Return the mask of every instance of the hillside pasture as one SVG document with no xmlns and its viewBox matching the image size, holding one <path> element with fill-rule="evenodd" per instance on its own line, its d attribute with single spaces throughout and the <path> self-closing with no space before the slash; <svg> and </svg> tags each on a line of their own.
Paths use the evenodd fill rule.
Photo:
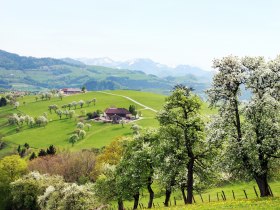
<svg viewBox="0 0 280 210">
<path fill-rule="evenodd" d="M 0 107 L 0 132 L 6 145 L 5 149 L 0 150 L 0 157 L 15 151 L 18 145 L 22 145 L 27 142 L 34 150 L 38 149 L 45 148 L 52 144 L 61 149 L 77 150 L 95 148 L 100 148 L 108 144 L 114 139 L 121 136 L 132 136 L 131 124 L 132 122 L 123 126 L 119 124 L 108 124 L 100 122 L 89 122 L 92 126 L 90 129 L 84 128 L 87 133 L 86 137 L 78 141 L 73 147 L 68 141 L 69 137 L 76 129 L 76 124 L 80 121 L 87 123 L 86 116 L 82 116 L 83 111 L 87 113 L 99 110 L 103 111 L 109 107 L 114 107 L 127 108 L 128 110 L 129 105 L 135 105 L 142 113 L 142 119 L 134 122 L 143 127 L 155 127 L 159 125 L 155 118 L 156 113 L 150 110 L 145 109 L 142 107 L 123 97 L 105 94 L 98 92 L 86 92 L 88 93 L 65 96 L 61 100 L 55 96 L 49 100 L 42 100 L 39 98 L 35 101 L 35 95 L 26 96 L 19 99 L 20 107 L 16 110 L 13 106 Z M 14 113 L 25 114 L 36 117 L 46 114 L 49 121 L 48 125 L 44 127 L 35 127 L 31 128 L 24 123 L 19 132 L 16 132 L 16 125 L 8 125 L 7 120 L 8 116 Z M 59 117 L 54 111 L 50 112 L 47 106 L 55 104 L 62 110 L 61 106 L 75 101 L 83 100 L 85 101 L 94 99 L 96 99 L 96 106 L 92 103 L 88 106 L 86 103 L 82 108 L 78 105 L 76 109 L 73 107 L 70 109 L 74 110 L 77 116 L 70 119 L 63 115 L 61 120 Z M 138 101 L 145 104 L 149 95 L 153 101 L 153 108 L 159 108 L 163 102 L 164 96 L 134 91 L 134 95 Z M 142 95 L 144 100 L 140 100 Z"/>
</svg>

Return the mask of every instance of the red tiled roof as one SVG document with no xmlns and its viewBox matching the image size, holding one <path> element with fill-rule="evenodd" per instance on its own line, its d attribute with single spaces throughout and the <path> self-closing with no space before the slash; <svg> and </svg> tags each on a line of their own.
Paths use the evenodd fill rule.
<svg viewBox="0 0 280 210">
<path fill-rule="evenodd" d="M 121 114 L 131 114 L 127 109 L 123 108 L 107 108 L 105 111 L 106 114 L 118 114 L 116 115 Z"/>
</svg>

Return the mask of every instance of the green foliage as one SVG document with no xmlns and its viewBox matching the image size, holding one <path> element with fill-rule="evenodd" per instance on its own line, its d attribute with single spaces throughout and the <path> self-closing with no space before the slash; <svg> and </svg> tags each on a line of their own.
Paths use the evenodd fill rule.
<svg viewBox="0 0 280 210">
<path fill-rule="evenodd" d="M 48 187 L 43 195 L 39 197 L 38 201 L 41 209 L 44 210 L 54 210 L 58 209 L 65 210 L 79 210 L 90 209 L 98 206 L 98 204 L 94 198 L 94 195 L 92 191 L 92 185 L 87 184 L 85 185 L 70 184 L 66 183 L 62 183 L 61 185 L 51 186 Z"/>
<path fill-rule="evenodd" d="M 36 152 L 32 152 L 31 157 L 30 155 L 29 160 L 32 160 L 38 157 L 37 156 L 35 153 Z"/>
<path fill-rule="evenodd" d="M 26 160 L 21 159 L 20 156 L 16 155 L 11 155 L 13 156 L 7 156 L 0 160 L 0 177 L 1 183 L 9 183 L 17 179 L 21 176 L 27 172 L 27 165 L 25 161 Z"/>
<path fill-rule="evenodd" d="M 135 105 L 130 105 L 129 108 L 129 112 L 134 116 L 138 115 L 137 114 L 136 107 Z"/>
<path fill-rule="evenodd" d="M 79 136 L 76 134 L 74 134 L 69 137 L 69 141 L 72 145 L 73 147 L 75 143 L 79 140 Z"/>
<path fill-rule="evenodd" d="M 0 160 L 0 209 L 1 207 L 5 208 L 4 207 L 8 209 L 10 206 L 11 199 L 10 192 L 10 183 L 14 181 L 23 175 L 27 173 L 27 166 L 26 162 L 17 155 L 13 155 L 11 156 L 7 156 Z"/>
<path fill-rule="evenodd" d="M 54 145 L 50 145 L 49 148 L 48 147 L 46 152 L 48 155 L 52 155 L 56 154 L 56 147 L 55 149 Z"/>
<path fill-rule="evenodd" d="M 39 154 L 38 152 L 38 157 L 46 156 L 47 154 L 47 153 L 44 149 L 40 149 Z"/>
<path fill-rule="evenodd" d="M 212 141 L 223 141 L 222 149 L 224 158 L 224 163 L 232 174 L 237 174 L 241 172 L 242 178 L 245 174 L 255 179 L 260 189 L 261 196 L 270 196 L 267 182 L 268 174 L 274 158 L 279 156 L 280 149 L 279 138 L 280 134 L 279 121 L 280 106 L 279 99 L 279 84 L 280 58 L 266 62 L 263 57 L 249 57 L 239 58 L 235 56 L 229 56 L 214 61 L 214 66 L 219 72 L 214 76 L 212 88 L 208 92 L 211 105 L 219 107 L 219 117 L 215 118 L 216 129 L 212 131 L 219 135 L 212 135 Z M 252 94 L 250 101 L 241 106 L 239 95 L 242 90 L 241 85 L 244 85 Z"/>
<path fill-rule="evenodd" d="M 12 195 L 11 206 L 15 209 L 19 209 L 17 210 L 24 209 L 36 210 L 39 209 L 39 208 L 37 200 L 38 196 L 42 195 L 48 186 L 53 185 L 53 186 L 60 185 L 63 183 L 63 179 L 61 177 L 57 176 L 41 175 L 36 172 L 32 172 L 27 175 L 11 183 L 11 197 Z"/>
<path fill-rule="evenodd" d="M 0 100 L 0 107 L 8 105 L 7 104 L 7 99 L 5 97 L 1 97 Z"/>
</svg>

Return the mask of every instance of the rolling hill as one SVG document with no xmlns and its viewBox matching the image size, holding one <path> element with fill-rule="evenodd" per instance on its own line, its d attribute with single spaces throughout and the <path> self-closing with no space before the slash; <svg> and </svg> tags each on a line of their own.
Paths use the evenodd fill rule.
<svg viewBox="0 0 280 210">
<path fill-rule="evenodd" d="M 195 90 L 198 94 L 203 95 L 204 91 L 209 87 L 210 83 L 209 79 L 201 79 L 198 77 L 191 74 L 187 75 L 182 78 L 171 76 L 167 78 L 161 78 L 152 74 L 147 74 L 141 70 L 133 70 L 86 65 L 80 62 L 70 58 L 59 59 L 47 58 L 39 58 L 20 56 L 16 54 L 6 52 L 2 50 L 0 53 L 0 89 L 38 91 L 46 89 L 69 87 L 80 87 L 85 86 L 89 90 L 104 90 L 108 89 L 112 90 L 119 89 L 127 89 L 149 91 L 159 93 L 168 94 L 172 87 L 179 82 L 189 86 L 195 87 Z"/>
</svg>

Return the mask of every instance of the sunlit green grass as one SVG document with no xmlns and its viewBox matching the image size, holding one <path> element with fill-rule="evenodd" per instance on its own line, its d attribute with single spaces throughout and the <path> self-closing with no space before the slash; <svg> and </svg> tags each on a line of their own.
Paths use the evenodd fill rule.
<svg viewBox="0 0 280 210">
<path fill-rule="evenodd" d="M 181 193 L 177 191 L 173 192 L 170 200 L 171 206 L 165 208 L 163 204 L 165 198 L 164 195 L 164 189 L 160 189 L 157 185 L 152 186 L 154 189 L 156 195 L 154 201 L 154 206 L 158 209 L 170 209 L 174 210 L 185 209 L 204 210 L 209 209 L 213 210 L 218 209 L 280 209 L 280 182 L 275 181 L 270 183 L 274 196 L 274 198 L 257 198 L 253 187 L 255 186 L 258 194 L 259 195 L 257 186 L 255 182 L 229 184 L 222 187 L 209 189 L 201 193 L 203 203 L 200 196 L 195 191 L 194 196 L 196 202 L 191 205 L 185 205 L 182 199 Z M 148 199 L 148 194 L 145 189 L 142 195 L 142 192 L 140 198 L 140 203 L 147 207 Z M 133 205 L 133 201 L 125 201 L 125 208 L 131 208 Z M 226 200 L 224 201 L 221 196 L 223 190 L 226 196 Z M 248 199 L 246 199 L 243 189 L 247 192 Z M 235 199 L 233 197 L 232 191 L 234 191 Z M 209 200 L 209 194 L 210 196 L 210 203 Z M 174 204 L 176 199 L 176 205 Z"/>
<path fill-rule="evenodd" d="M 34 95 L 24 97 L 19 99 L 20 107 L 16 110 L 13 106 L 0 107 L 0 133 L 3 137 L 2 139 L 8 144 L 4 149 L 0 150 L 0 158 L 15 151 L 18 145 L 21 145 L 27 143 L 34 149 L 45 148 L 52 144 L 61 149 L 78 150 L 83 149 L 100 148 L 108 144 L 116 138 L 122 136 L 132 136 L 131 123 L 123 125 L 125 126 L 94 122 L 89 130 L 85 128 L 87 134 L 85 138 L 77 142 L 73 147 L 68 141 L 70 135 L 75 131 L 77 122 L 81 120 L 86 122 L 86 117 L 80 117 L 69 119 L 64 116 L 60 119 L 52 110 L 52 114 L 48 109 L 48 105 L 57 104 L 60 108 L 64 104 L 72 103 L 72 101 L 89 100 L 96 98 L 96 105 L 90 104 L 89 106 L 85 104 L 82 108 L 78 106 L 74 109 L 77 116 L 80 116 L 83 110 L 87 112 L 92 112 L 98 110 L 104 111 L 107 107 L 119 107 L 128 108 L 132 104 L 136 105 L 137 109 L 141 111 L 142 115 L 142 119 L 134 122 L 143 127 L 157 127 L 158 123 L 155 117 L 156 113 L 150 110 L 145 109 L 139 105 L 135 104 L 131 101 L 123 97 L 110 95 L 98 92 L 87 92 L 89 93 L 66 96 L 61 100 L 58 98 L 54 97 L 49 100 L 43 100 L 39 99 L 36 101 Z M 14 113 L 18 113 L 27 114 L 33 117 L 37 117 L 46 113 L 49 121 L 48 125 L 44 127 L 38 127 L 30 128 L 24 124 L 19 132 L 16 132 L 16 126 L 8 125 L 7 120 L 8 116 Z M 146 105 L 147 99 L 150 98 L 153 103 L 147 103 L 147 105 L 155 109 L 161 107 L 163 102 L 164 96 L 150 93 L 146 93 L 135 91 L 128 91 L 129 95 L 133 95 L 137 96 L 135 100 Z"/>
</svg>

